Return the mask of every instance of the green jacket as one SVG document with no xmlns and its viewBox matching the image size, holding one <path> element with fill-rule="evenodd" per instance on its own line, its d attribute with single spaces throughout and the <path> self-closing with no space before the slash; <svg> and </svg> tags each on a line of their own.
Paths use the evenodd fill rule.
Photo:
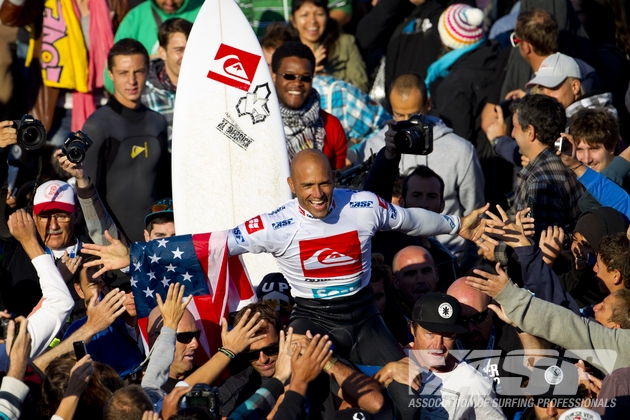
<svg viewBox="0 0 630 420">
<path fill-rule="evenodd" d="M 150 56 L 157 54 L 158 48 L 158 29 L 159 25 L 156 21 L 156 15 L 163 22 L 171 18 L 182 18 L 194 23 L 200 9 L 203 4 L 203 0 L 185 0 L 176 13 L 169 15 L 165 13 L 155 4 L 154 0 L 146 0 L 135 7 L 127 14 L 121 23 L 115 35 L 115 42 L 125 38 L 132 38 L 137 40 L 143 44 Z M 108 75 L 107 69 L 105 69 L 105 86 L 109 92 L 113 92 L 113 84 Z"/>
<path fill-rule="evenodd" d="M 324 74 L 332 76 L 350 83 L 359 88 L 362 92 L 366 93 L 368 89 L 368 77 L 366 71 L 366 66 L 356 45 L 354 36 L 347 34 L 341 34 L 335 43 L 334 54 L 328 56 L 324 68 Z"/>
</svg>

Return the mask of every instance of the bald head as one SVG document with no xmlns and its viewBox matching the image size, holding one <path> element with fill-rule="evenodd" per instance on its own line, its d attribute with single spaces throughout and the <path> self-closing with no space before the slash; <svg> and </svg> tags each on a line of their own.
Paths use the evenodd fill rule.
<svg viewBox="0 0 630 420">
<path fill-rule="evenodd" d="M 485 310 L 491 301 L 491 298 L 485 294 L 474 289 L 466 283 L 466 279 L 465 277 L 458 279 L 448 288 L 446 293 L 459 301 L 462 306 L 466 305 L 474 309 L 478 312 Z"/>
<path fill-rule="evenodd" d="M 419 246 L 408 246 L 396 253 L 392 261 L 392 268 L 394 272 L 400 271 L 403 268 L 408 265 L 416 263 L 419 260 L 426 261 L 430 261 L 431 265 L 435 265 L 432 255 L 424 248 Z"/>
<path fill-rule="evenodd" d="M 399 251 L 394 257 L 392 266 L 394 271 L 394 286 L 408 304 L 413 306 L 418 299 L 428 293 L 436 292 L 438 280 L 437 271 L 432 255 L 424 248 L 417 246 L 409 246 Z"/>
<path fill-rule="evenodd" d="M 315 166 L 322 167 L 332 175 L 332 169 L 329 161 L 326 155 L 322 151 L 315 149 L 304 149 L 296 154 L 291 161 L 291 178 L 295 178 L 296 172 L 300 171 L 306 167 Z"/>
<path fill-rule="evenodd" d="M 148 317 L 147 324 L 148 345 L 151 349 L 160 334 L 161 329 L 164 325 L 164 322 L 160 310 L 157 305 L 150 313 Z M 195 319 L 193 314 L 186 308 L 183 315 L 178 325 L 177 331 L 179 331 L 181 326 L 185 326 L 187 327 L 195 325 Z"/>
</svg>

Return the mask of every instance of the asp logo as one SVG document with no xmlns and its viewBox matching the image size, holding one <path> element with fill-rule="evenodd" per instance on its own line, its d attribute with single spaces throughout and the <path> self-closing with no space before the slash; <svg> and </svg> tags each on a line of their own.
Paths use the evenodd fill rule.
<svg viewBox="0 0 630 420">
<path fill-rule="evenodd" d="M 304 276 L 316 278 L 333 278 L 358 274 L 362 269 L 362 256 L 360 243 L 357 230 L 341 234 L 322 238 L 300 241 L 299 245 L 300 251 L 300 259 Z"/>
<path fill-rule="evenodd" d="M 350 204 L 350 208 L 372 208 L 373 206 L 373 201 L 351 201 Z"/>
<path fill-rule="evenodd" d="M 264 229 L 264 226 L 262 220 L 260 216 L 257 216 L 245 222 L 245 227 L 248 233 L 248 234 L 252 234 L 256 232 Z"/>
<path fill-rule="evenodd" d="M 292 218 L 288 218 L 290 219 L 283 220 L 279 222 L 272 223 L 272 227 L 274 231 L 275 230 L 294 224 L 294 219 Z"/>
<path fill-rule="evenodd" d="M 225 44 L 220 44 L 210 69 L 206 77 L 247 92 L 250 87 L 256 72 L 261 57 L 257 55 L 232 47 Z"/>
</svg>

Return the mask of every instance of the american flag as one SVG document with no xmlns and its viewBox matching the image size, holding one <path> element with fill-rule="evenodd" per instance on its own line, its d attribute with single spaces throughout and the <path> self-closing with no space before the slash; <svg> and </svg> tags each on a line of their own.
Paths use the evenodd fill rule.
<svg viewBox="0 0 630 420">
<path fill-rule="evenodd" d="M 201 331 L 200 344 L 204 348 L 207 358 L 200 357 L 194 361 L 203 364 L 221 345 L 220 318 L 228 318 L 229 312 L 235 311 L 240 307 L 256 300 L 255 293 L 243 264 L 239 256 L 228 257 L 227 242 L 227 230 L 213 233 L 186 235 L 156 239 L 146 243 L 135 243 L 131 245 L 131 254 L 130 277 L 141 330 L 146 335 L 148 315 L 157 304 L 156 295 L 160 294 L 164 302 L 170 284 L 177 282 L 185 285 L 185 296 L 193 294 L 193 299 L 188 308 L 193 314 Z"/>
</svg>

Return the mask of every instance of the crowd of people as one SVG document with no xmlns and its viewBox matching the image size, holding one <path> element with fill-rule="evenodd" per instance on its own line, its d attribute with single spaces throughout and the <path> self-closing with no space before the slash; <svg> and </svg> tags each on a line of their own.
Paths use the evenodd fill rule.
<svg viewBox="0 0 630 420">
<path fill-rule="evenodd" d="M 7 200 L 0 213 L 0 419 L 122 419 L 126 420 L 383 419 L 625 419 L 630 406 L 630 295 L 630 41 L 625 0 L 333 0 L 236 0 L 259 40 L 277 94 L 290 164 L 288 185 L 295 198 L 226 231 L 224 251 L 227 259 L 246 253 L 270 253 L 279 270 L 251 280 L 256 294 L 222 319 L 207 319 L 199 289 L 217 293 L 214 262 L 189 235 L 176 235 L 171 179 L 172 125 L 182 58 L 203 0 L 1 0 L 0 5 L 0 192 Z"/>
</svg>

